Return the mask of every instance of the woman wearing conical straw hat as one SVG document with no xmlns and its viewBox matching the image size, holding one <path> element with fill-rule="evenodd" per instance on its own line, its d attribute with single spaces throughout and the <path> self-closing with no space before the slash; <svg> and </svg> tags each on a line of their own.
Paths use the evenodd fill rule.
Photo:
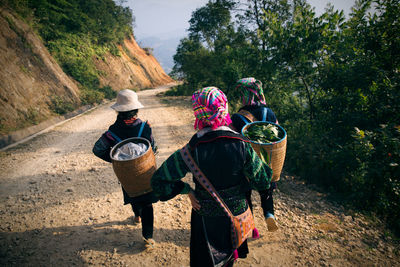
<svg viewBox="0 0 400 267">
<path fill-rule="evenodd" d="M 138 110 L 144 107 L 139 101 L 136 93 L 129 89 L 125 89 L 118 92 L 116 103 L 115 103 L 110 107 L 117 112 L 117 116 L 116 120 L 109 128 L 96 142 L 93 148 L 93 153 L 100 158 L 108 162 L 111 162 L 110 153 L 111 148 L 115 146 L 119 142 L 132 137 L 142 137 L 148 140 L 150 143 L 154 152 L 156 152 L 157 148 L 152 134 L 152 130 L 148 122 L 145 122 L 138 118 Z M 133 224 L 137 225 L 141 223 L 142 227 L 142 234 L 145 248 L 150 249 L 154 248 L 155 244 L 153 237 L 154 212 L 152 203 L 159 201 L 152 192 L 137 196 L 131 198 L 121 185 L 124 199 L 124 205 L 130 204 L 134 213 L 133 220 Z"/>
</svg>

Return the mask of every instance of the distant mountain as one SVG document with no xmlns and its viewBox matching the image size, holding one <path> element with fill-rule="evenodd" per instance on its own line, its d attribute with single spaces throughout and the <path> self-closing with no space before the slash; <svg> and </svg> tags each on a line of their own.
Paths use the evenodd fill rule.
<svg viewBox="0 0 400 267">
<path fill-rule="evenodd" d="M 149 36 L 142 38 L 139 37 L 138 40 L 139 45 L 143 48 L 148 47 L 153 48 L 153 54 L 160 64 L 166 73 L 169 73 L 172 69 L 174 64 L 173 57 L 176 53 L 176 49 L 181 39 L 186 35 L 181 31 L 177 32 L 166 33 L 156 36 Z"/>
</svg>

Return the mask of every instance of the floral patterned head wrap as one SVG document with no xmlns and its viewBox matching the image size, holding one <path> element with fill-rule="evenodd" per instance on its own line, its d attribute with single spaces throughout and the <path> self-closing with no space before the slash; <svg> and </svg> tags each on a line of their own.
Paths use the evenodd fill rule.
<svg viewBox="0 0 400 267">
<path fill-rule="evenodd" d="M 244 106 L 249 105 L 254 105 L 258 103 L 264 104 L 265 105 L 266 104 L 265 97 L 263 93 L 262 84 L 262 82 L 251 77 L 252 78 L 244 78 L 239 80 L 236 84 L 235 89 L 239 89 L 241 91 L 242 95 L 242 103 Z"/>
<path fill-rule="evenodd" d="M 206 127 L 211 127 L 213 130 L 221 126 L 228 125 L 232 123 L 228 110 L 227 99 L 224 93 L 219 89 L 215 87 L 206 87 L 196 91 L 192 96 L 192 103 L 194 114 L 196 118 L 194 126 L 194 129 L 198 129 L 200 130 Z"/>
</svg>

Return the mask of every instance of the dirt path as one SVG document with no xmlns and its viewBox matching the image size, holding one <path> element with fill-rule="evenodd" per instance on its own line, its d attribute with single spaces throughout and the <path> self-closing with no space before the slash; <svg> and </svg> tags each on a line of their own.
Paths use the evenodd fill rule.
<svg viewBox="0 0 400 267">
<path fill-rule="evenodd" d="M 91 154 L 92 145 L 115 119 L 115 112 L 109 108 L 110 103 L 100 106 L 91 112 L 75 118 L 27 142 L 0 153 L 0 266 L 7 266 L 162 266 L 189 266 L 190 210 L 189 199 L 179 196 L 168 202 L 155 203 L 155 226 L 154 237 L 158 247 L 150 252 L 144 251 L 140 226 L 131 225 L 132 212 L 128 206 L 123 206 L 122 192 L 110 165 Z M 380 222 L 372 222 L 357 214 L 348 214 L 340 207 L 328 201 L 325 195 L 314 190 L 289 176 L 284 176 L 279 183 L 276 195 L 276 213 L 281 229 L 274 233 L 268 233 L 261 216 L 258 195 L 254 193 L 256 224 L 261 234 L 261 239 L 250 241 L 250 253 L 247 259 L 238 261 L 237 266 L 400 266 L 399 248 L 389 233 L 382 228 Z M 140 92 L 139 97 L 146 108 L 140 111 L 140 117 L 150 122 L 159 148 L 157 159 L 158 166 L 173 152 L 184 145 L 194 133 L 192 113 L 188 97 L 156 97 L 164 88 Z"/>
</svg>

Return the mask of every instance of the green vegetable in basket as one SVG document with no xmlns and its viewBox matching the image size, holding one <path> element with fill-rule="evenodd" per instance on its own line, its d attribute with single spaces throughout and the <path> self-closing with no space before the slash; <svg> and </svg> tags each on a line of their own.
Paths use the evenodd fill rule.
<svg viewBox="0 0 400 267">
<path fill-rule="evenodd" d="M 272 124 L 253 124 L 244 132 L 245 136 L 249 138 L 251 140 L 258 143 L 270 143 L 281 140 L 280 139 L 279 134 L 278 127 Z"/>
</svg>

